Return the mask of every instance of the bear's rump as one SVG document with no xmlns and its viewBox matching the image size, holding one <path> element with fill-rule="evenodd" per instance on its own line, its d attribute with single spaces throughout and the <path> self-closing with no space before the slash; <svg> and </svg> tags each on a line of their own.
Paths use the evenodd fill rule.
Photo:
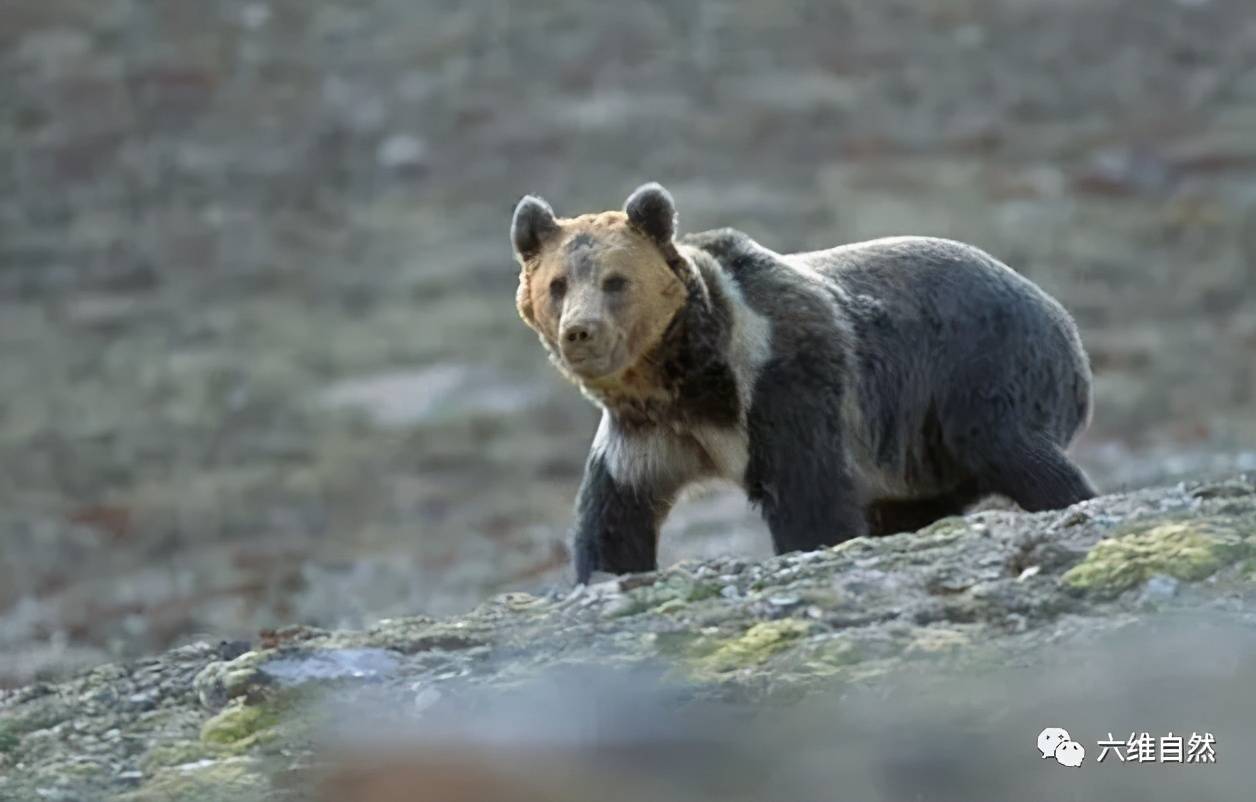
<svg viewBox="0 0 1256 802">
<path fill-rule="evenodd" d="M 969 288 L 961 270 L 951 272 L 950 299 L 910 292 L 883 294 L 873 314 L 855 315 L 859 419 L 851 423 L 860 430 L 856 439 L 870 488 L 892 496 L 944 493 L 967 480 L 966 452 L 998 439 L 1040 434 L 1064 448 L 1084 423 L 1089 406 L 1090 378 L 1086 358 L 1071 322 L 1059 306 L 1031 285 L 1013 278 L 1003 287 L 1002 276 L 983 276 Z"/>
</svg>

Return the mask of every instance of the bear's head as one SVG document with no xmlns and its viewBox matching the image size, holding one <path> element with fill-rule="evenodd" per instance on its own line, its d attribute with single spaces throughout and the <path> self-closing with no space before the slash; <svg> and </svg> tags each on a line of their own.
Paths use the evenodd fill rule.
<svg viewBox="0 0 1256 802">
<path fill-rule="evenodd" d="M 688 291 L 684 277 L 693 267 L 679 255 L 674 242 L 676 214 L 673 198 L 662 186 L 651 182 L 631 193 L 622 210 L 558 219 L 549 205 L 537 196 L 524 196 L 514 210 L 511 235 L 515 255 L 521 267 L 516 301 L 520 317 L 538 333 L 559 366 L 574 380 L 587 386 L 617 381 L 659 343 L 673 319 L 686 302 Z"/>
</svg>

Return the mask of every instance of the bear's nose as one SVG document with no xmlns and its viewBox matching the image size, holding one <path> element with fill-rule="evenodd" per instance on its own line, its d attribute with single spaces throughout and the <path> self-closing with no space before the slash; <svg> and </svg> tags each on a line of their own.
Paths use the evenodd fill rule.
<svg viewBox="0 0 1256 802">
<path fill-rule="evenodd" d="M 562 336 L 566 343 L 590 345 L 596 343 L 603 333 L 604 326 L 601 322 L 594 320 L 583 320 L 570 323 L 563 328 Z"/>
</svg>

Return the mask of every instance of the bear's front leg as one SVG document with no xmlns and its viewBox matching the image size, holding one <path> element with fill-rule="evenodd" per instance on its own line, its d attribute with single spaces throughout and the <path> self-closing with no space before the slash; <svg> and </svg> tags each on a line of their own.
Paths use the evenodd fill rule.
<svg viewBox="0 0 1256 802">
<path fill-rule="evenodd" d="M 775 552 L 812 551 L 868 534 L 868 524 L 844 455 L 844 437 L 838 412 L 840 401 L 832 387 L 812 386 L 797 380 L 805 374 L 798 366 L 788 368 L 779 364 L 766 370 L 759 380 L 748 419 L 749 457 L 745 483 L 749 500 L 759 507 L 771 533 Z"/>
<path fill-rule="evenodd" d="M 669 505 L 664 495 L 654 488 L 625 486 L 616 481 L 610 472 L 602 455 L 596 452 L 588 458 L 578 496 L 574 537 L 574 558 L 577 583 L 586 583 L 594 570 L 618 574 L 651 571 L 657 567 L 657 550 L 659 527 Z"/>
</svg>

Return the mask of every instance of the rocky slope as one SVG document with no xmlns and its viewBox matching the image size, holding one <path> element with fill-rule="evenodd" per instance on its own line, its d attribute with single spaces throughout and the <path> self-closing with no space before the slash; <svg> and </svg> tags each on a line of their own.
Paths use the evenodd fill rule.
<svg viewBox="0 0 1256 802">
<path fill-rule="evenodd" d="M 363 631 L 327 631 L 301 627 L 264 632 L 253 642 L 202 643 L 134 663 L 103 666 L 63 683 L 29 686 L 0 695 L 0 800 L 162 799 L 581 799 L 593 788 L 606 799 L 1032 799 L 1094 794 L 1107 798 L 1240 798 L 1243 756 L 1256 745 L 1250 725 L 1256 612 L 1256 480 L 1238 477 L 1104 497 L 1061 512 L 1034 515 L 994 510 L 941 521 L 926 530 L 754 563 L 720 558 L 542 595 L 506 594 L 456 619 L 389 619 Z M 1140 766 L 1094 761 L 1096 740 L 1136 731 L 1214 734 L 1216 764 Z M 1044 726 L 1065 726 L 1091 754 L 1077 770 L 1039 759 L 1033 742 Z"/>
</svg>

